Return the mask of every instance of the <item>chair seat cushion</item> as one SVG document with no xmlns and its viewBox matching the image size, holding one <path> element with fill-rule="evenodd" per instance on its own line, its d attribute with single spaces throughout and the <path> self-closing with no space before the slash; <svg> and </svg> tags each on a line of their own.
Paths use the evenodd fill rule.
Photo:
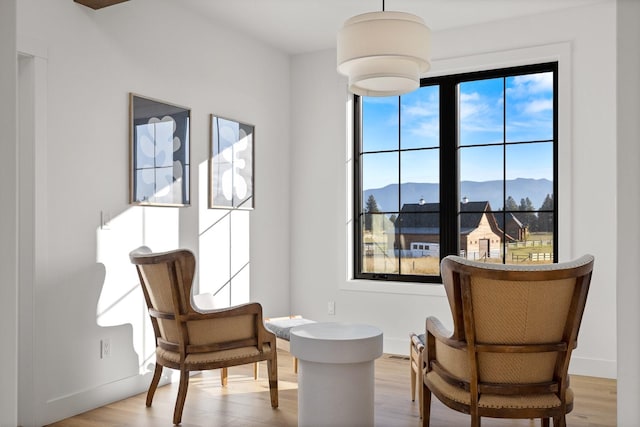
<svg viewBox="0 0 640 427">
<path fill-rule="evenodd" d="M 554 408 L 561 405 L 560 399 L 552 392 L 543 394 L 512 396 L 489 394 L 482 394 L 477 405 L 482 408 L 502 409 L 500 408 L 521 409 L 544 408 Z M 425 375 L 425 383 L 433 393 L 442 394 L 447 398 L 456 402 L 466 405 L 471 405 L 470 393 L 460 388 L 453 386 L 440 377 L 436 372 L 432 371 Z M 572 390 L 568 388 L 566 394 L 568 407 L 572 404 L 574 396 Z"/>
<path fill-rule="evenodd" d="M 265 322 L 265 327 L 276 335 L 276 337 L 283 339 L 290 342 L 290 332 L 291 328 L 311 323 L 315 323 L 315 321 L 299 317 L 295 317 L 293 318 L 286 318 L 272 319 Z"/>
<path fill-rule="evenodd" d="M 241 348 L 203 353 L 195 353 L 187 355 L 185 364 L 193 366 L 200 364 L 212 363 L 237 359 L 241 359 L 249 357 L 255 357 L 261 355 L 257 348 L 253 347 L 243 347 Z M 156 349 L 156 354 L 158 357 L 174 363 L 180 363 L 180 354 L 176 352 L 172 352 L 158 347 Z M 269 345 L 263 345 L 263 355 L 267 358 L 271 353 L 271 349 Z"/>
</svg>

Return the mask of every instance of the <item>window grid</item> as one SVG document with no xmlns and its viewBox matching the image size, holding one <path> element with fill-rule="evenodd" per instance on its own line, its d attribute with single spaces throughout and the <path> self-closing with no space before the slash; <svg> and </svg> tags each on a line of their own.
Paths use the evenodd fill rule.
<svg viewBox="0 0 640 427">
<path fill-rule="evenodd" d="M 558 125 L 557 121 L 558 105 L 557 63 L 544 64 L 470 73 L 462 75 L 445 76 L 421 80 L 421 87 L 439 85 L 439 147 L 402 148 L 402 100 L 398 99 L 398 108 L 397 149 L 370 150 L 362 151 L 362 119 L 363 101 L 361 97 L 354 95 L 354 140 L 355 144 L 354 169 L 354 206 L 357 218 L 354 228 L 354 255 L 355 278 L 420 282 L 440 282 L 440 275 L 422 275 L 404 274 L 401 250 L 398 256 L 397 273 L 383 272 L 365 272 L 363 268 L 363 255 L 365 251 L 362 233 L 365 221 L 362 161 L 363 156 L 379 153 L 397 153 L 398 172 L 397 177 L 398 190 L 396 210 L 382 210 L 376 213 L 383 215 L 400 215 L 403 203 L 402 174 L 402 153 L 432 150 L 440 150 L 439 190 L 440 259 L 449 254 L 460 254 L 460 219 L 461 215 L 460 194 L 459 162 L 460 150 L 477 147 L 502 146 L 502 192 L 503 204 L 501 208 L 491 207 L 492 214 L 502 216 L 502 224 L 506 224 L 507 215 L 520 211 L 508 210 L 506 204 L 508 191 L 507 186 L 508 148 L 526 144 L 551 143 L 553 156 L 553 202 L 552 209 L 538 209 L 530 212 L 552 215 L 553 249 L 553 262 L 557 262 L 558 246 L 558 217 L 557 213 L 558 197 L 557 163 L 558 147 Z M 461 83 L 477 80 L 496 78 L 502 78 L 502 99 L 506 103 L 507 95 L 507 78 L 522 75 L 534 74 L 544 72 L 553 72 L 553 139 L 545 139 L 508 141 L 507 124 L 507 107 L 502 108 L 502 141 L 494 143 L 459 145 L 460 124 L 458 114 L 460 98 L 459 88 Z M 506 231 L 502 230 L 500 245 L 501 261 L 506 263 L 507 249 Z M 473 213 L 465 210 L 464 214 Z"/>
</svg>

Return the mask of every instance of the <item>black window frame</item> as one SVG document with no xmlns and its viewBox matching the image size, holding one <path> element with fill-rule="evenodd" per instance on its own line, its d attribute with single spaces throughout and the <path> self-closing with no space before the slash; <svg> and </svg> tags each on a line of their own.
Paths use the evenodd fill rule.
<svg viewBox="0 0 640 427">
<path fill-rule="evenodd" d="M 558 147 L 559 143 L 558 108 L 559 93 L 558 89 L 559 65 L 557 61 L 447 75 L 421 79 L 420 87 L 435 85 L 439 85 L 440 167 L 439 197 L 440 201 L 440 259 L 451 254 L 459 254 L 460 227 L 459 222 L 460 198 L 458 126 L 458 85 L 465 82 L 495 78 L 502 78 L 553 71 L 553 161 L 553 209 L 549 211 L 535 211 L 553 213 L 553 263 L 558 263 L 558 211 L 559 200 L 558 185 Z M 362 264 L 364 249 L 362 238 L 363 195 L 362 182 L 361 157 L 363 153 L 362 148 L 362 96 L 354 95 L 353 102 L 353 187 L 354 191 L 353 204 L 354 211 L 353 226 L 353 257 L 354 279 L 406 282 L 441 283 L 441 275 L 417 275 L 394 273 L 383 273 L 363 272 Z M 536 141 L 514 142 L 507 142 L 503 140 L 502 147 L 522 143 L 530 143 Z M 505 252 L 506 240 L 502 238 L 502 263 L 505 263 Z M 504 155 L 503 160 L 503 177 L 506 171 Z M 398 103 L 398 114 L 401 109 L 401 99 Z M 503 215 L 509 213 L 503 205 Z M 400 152 L 404 151 L 400 147 L 395 151 Z M 401 192 L 401 181 L 397 191 Z M 503 197 L 507 190 L 503 187 Z"/>
</svg>

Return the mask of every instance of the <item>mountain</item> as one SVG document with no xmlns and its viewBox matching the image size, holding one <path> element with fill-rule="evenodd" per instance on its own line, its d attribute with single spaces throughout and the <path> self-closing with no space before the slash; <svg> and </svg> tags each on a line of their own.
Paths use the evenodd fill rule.
<svg viewBox="0 0 640 427">
<path fill-rule="evenodd" d="M 506 195 L 512 197 L 519 206 L 521 199 L 528 197 L 536 209 L 540 208 L 547 194 L 553 194 L 553 182 L 546 179 L 536 179 L 518 178 L 513 180 L 506 180 Z M 469 201 L 489 201 L 492 209 L 497 210 L 502 208 L 503 181 L 487 181 L 483 182 L 461 181 L 460 199 L 467 197 Z M 402 204 L 411 203 L 418 203 L 421 198 L 428 202 L 434 202 L 439 200 L 439 184 L 427 183 L 406 183 L 401 185 Z M 392 184 L 381 188 L 364 190 L 364 200 L 365 201 L 372 194 L 376 200 L 378 207 L 381 211 L 397 211 L 398 185 Z"/>
</svg>

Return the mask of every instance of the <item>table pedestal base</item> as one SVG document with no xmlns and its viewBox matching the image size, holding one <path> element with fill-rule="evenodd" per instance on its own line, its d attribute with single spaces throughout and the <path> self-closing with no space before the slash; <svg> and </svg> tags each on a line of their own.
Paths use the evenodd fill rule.
<svg viewBox="0 0 640 427">
<path fill-rule="evenodd" d="M 360 324 L 330 323 L 314 323 L 291 328 L 291 353 L 299 359 L 298 396 L 298 426 L 305 427 L 369 427 L 374 426 L 374 389 L 375 383 L 374 360 L 382 355 L 383 345 L 383 335 L 381 330 L 373 326 Z"/>
<path fill-rule="evenodd" d="M 298 419 L 299 427 L 333 426 L 339 427 L 374 426 L 374 361 L 356 363 L 340 364 L 322 363 L 299 360 Z"/>
</svg>

